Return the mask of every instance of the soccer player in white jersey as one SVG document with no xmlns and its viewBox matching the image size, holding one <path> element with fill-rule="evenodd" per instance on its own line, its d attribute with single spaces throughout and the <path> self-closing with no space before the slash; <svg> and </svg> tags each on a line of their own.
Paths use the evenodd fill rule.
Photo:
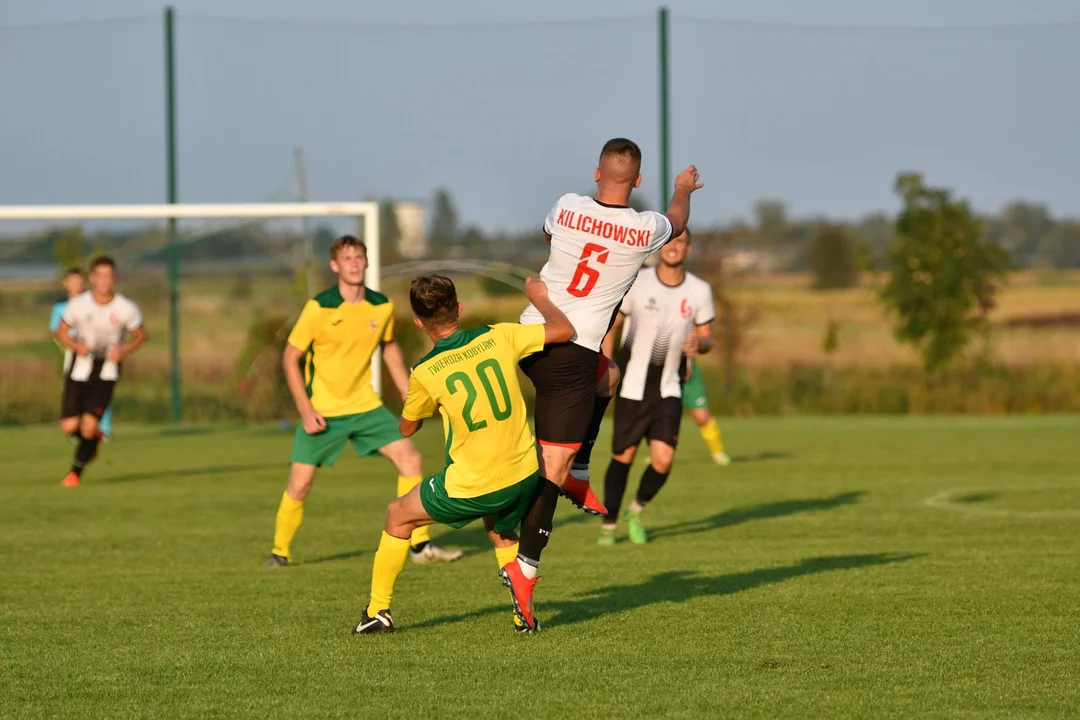
<svg viewBox="0 0 1080 720">
<path fill-rule="evenodd" d="M 58 330 L 65 309 L 69 301 L 73 298 L 84 293 L 86 283 L 81 269 L 72 267 L 65 272 L 61 282 L 67 295 L 62 301 L 56 303 L 53 307 L 50 315 L 49 328 L 50 335 Z M 103 440 L 109 440 L 112 433 L 112 408 L 108 407 L 100 420 L 100 432 Z M 73 361 L 74 357 L 71 351 L 61 346 L 64 355 L 63 366 L 63 375 L 65 379 Z"/>
<path fill-rule="evenodd" d="M 618 514 L 627 485 L 629 470 L 641 440 L 648 439 L 650 464 L 643 473 L 637 494 L 626 514 L 629 539 L 636 544 L 647 543 L 647 534 L 641 522 L 642 511 L 664 485 L 672 468 L 682 415 L 682 394 L 689 361 L 713 347 L 711 324 L 715 317 L 712 289 L 707 282 L 685 271 L 683 264 L 690 249 L 691 233 L 686 229 L 660 251 L 660 263 L 654 268 L 642 268 L 631 291 L 623 299 L 615 324 L 604 340 L 604 353 L 613 353 L 615 334 L 627 317 L 629 322 L 623 334 L 619 359 L 622 375 L 616 396 L 613 457 L 606 474 L 604 503 L 607 509 L 599 540 L 599 545 L 614 545 Z"/>
<path fill-rule="evenodd" d="M 522 525 L 518 560 L 503 567 L 517 600 L 523 606 L 531 603 L 541 554 L 550 537 L 555 508 L 560 492 L 592 515 L 607 513 L 588 485 L 587 459 L 601 424 L 618 371 L 600 352 L 601 343 L 611 326 L 615 313 L 647 257 L 661 248 L 674 235 L 681 234 L 689 218 L 691 193 L 700 188 L 696 167 L 691 166 L 677 176 L 673 197 L 666 213 L 639 212 L 627 206 L 633 189 L 640 185 L 641 150 L 633 141 L 618 137 L 604 144 L 595 173 L 597 192 L 593 198 L 569 193 L 558 200 L 545 221 L 544 230 L 551 248 L 549 259 L 539 274 L 549 288 L 549 297 L 577 329 L 571 342 L 546 345 L 544 350 L 521 361 L 521 367 L 536 389 L 535 425 L 541 453 L 539 470 L 547 481 Z M 529 306 L 521 316 L 521 324 L 538 324 L 544 320 L 535 307 Z M 571 476 L 575 455 L 580 463 Z"/>
<path fill-rule="evenodd" d="M 114 291 L 116 277 L 114 260 L 100 256 L 92 262 L 89 275 L 91 290 L 71 299 L 64 310 L 60 323 L 53 335 L 58 342 L 72 352 L 73 360 L 67 370 L 62 405 L 61 427 L 64 433 L 79 439 L 71 470 L 61 483 L 66 487 L 79 486 L 84 467 L 95 457 L 100 439 L 99 426 L 101 417 L 109 406 L 123 361 L 144 344 L 147 338 L 140 310 L 135 303 Z"/>
</svg>

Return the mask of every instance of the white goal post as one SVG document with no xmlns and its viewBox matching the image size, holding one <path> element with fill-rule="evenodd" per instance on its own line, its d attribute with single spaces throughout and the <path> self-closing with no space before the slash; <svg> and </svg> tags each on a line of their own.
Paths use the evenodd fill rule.
<svg viewBox="0 0 1080 720">
<path fill-rule="evenodd" d="M 380 289 L 380 275 L 379 210 L 377 202 L 296 202 L 290 203 L 126 204 L 102 205 L 0 205 L 0 221 L 121 220 L 135 219 L 160 220 L 229 218 L 294 218 L 324 216 L 342 217 L 353 216 L 362 218 L 363 238 L 368 247 L 368 266 L 365 279 L 367 286 L 376 291 Z M 170 327 L 170 341 L 174 368 L 173 397 L 174 409 L 179 407 L 178 359 L 180 352 L 177 326 Z M 372 362 L 373 385 L 377 393 L 381 391 L 381 354 L 377 352 Z M 176 303 L 178 296 L 177 288 L 172 288 L 170 303 Z M 171 307 L 171 317 L 177 317 L 178 308 Z"/>
</svg>

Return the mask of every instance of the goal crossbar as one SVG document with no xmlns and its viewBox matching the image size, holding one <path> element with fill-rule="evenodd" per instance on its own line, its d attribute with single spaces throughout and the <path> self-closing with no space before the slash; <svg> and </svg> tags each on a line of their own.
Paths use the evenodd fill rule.
<svg viewBox="0 0 1080 720">
<path fill-rule="evenodd" d="M 377 202 L 356 202 L 231 203 L 176 204 L 50 205 L 0 205 L 0 220 L 27 221 L 149 219 L 233 218 L 287 218 L 324 216 L 345 217 L 362 217 L 364 240 L 368 247 L 368 267 L 365 279 L 367 287 L 377 291 L 380 287 L 379 207 Z M 170 340 L 172 358 L 174 419 L 179 420 L 179 348 L 178 329 L 174 322 L 170 322 Z M 373 387 L 377 393 L 381 391 L 381 352 L 377 350 L 372 362 Z M 178 314 L 178 288 L 174 287 L 170 295 L 170 318 L 175 319 Z"/>
<path fill-rule="evenodd" d="M 103 205 L 0 205 L 0 220 L 67 220 L 205 218 L 238 217 L 252 218 L 318 216 L 362 216 L 366 218 L 378 215 L 378 204 L 373 202 L 297 202 L 290 203 L 125 204 Z"/>
</svg>

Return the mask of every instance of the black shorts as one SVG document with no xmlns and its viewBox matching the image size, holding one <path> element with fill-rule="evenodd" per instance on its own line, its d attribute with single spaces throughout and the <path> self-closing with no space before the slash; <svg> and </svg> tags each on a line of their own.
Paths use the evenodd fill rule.
<svg viewBox="0 0 1080 720">
<path fill-rule="evenodd" d="M 643 439 L 662 442 L 674 448 L 677 444 L 683 409 L 681 398 L 664 398 L 657 396 L 641 401 L 626 399 L 617 395 L 615 402 L 615 410 L 613 440 L 613 454 L 617 455 L 632 447 L 636 448 Z"/>
<path fill-rule="evenodd" d="M 599 352 L 571 343 L 546 345 L 542 351 L 524 358 L 519 365 L 532 382 L 536 392 L 535 415 L 535 428 L 538 441 L 542 444 L 559 445 L 578 449 L 585 440 L 591 420 L 596 397 L 597 377 L 601 365 Z"/>
<path fill-rule="evenodd" d="M 62 403 L 62 418 L 78 417 L 85 414 L 92 415 L 100 419 L 110 405 L 116 381 L 108 381 L 97 379 L 83 382 L 75 381 L 68 377 L 65 381 Z"/>
</svg>

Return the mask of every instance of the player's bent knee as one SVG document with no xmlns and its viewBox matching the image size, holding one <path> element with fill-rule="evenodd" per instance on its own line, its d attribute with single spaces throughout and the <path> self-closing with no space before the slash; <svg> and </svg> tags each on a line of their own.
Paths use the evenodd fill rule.
<svg viewBox="0 0 1080 720">
<path fill-rule="evenodd" d="M 71 435 L 76 434 L 79 430 L 80 426 L 78 418 L 66 418 L 61 420 L 60 425 L 62 432 L 67 435 Z"/>
<path fill-rule="evenodd" d="M 674 450 L 667 446 L 661 445 L 660 447 L 651 449 L 650 456 L 650 463 L 655 470 L 662 474 L 669 473 L 673 464 L 674 456 Z"/>
<path fill-rule="evenodd" d="M 90 416 L 84 416 L 79 423 L 78 430 L 81 436 L 85 439 L 89 440 L 95 437 L 98 431 L 99 424 L 97 418 Z"/>
<path fill-rule="evenodd" d="M 635 458 L 636 452 L 636 447 L 631 447 L 621 452 L 613 455 L 614 460 L 623 464 L 631 464 Z"/>
<path fill-rule="evenodd" d="M 541 455 L 540 459 L 541 469 L 541 475 L 556 484 L 561 486 L 568 476 L 577 450 L 572 448 L 556 445 L 541 444 Z"/>
<path fill-rule="evenodd" d="M 299 463 L 293 463 L 290 468 L 290 474 L 288 486 L 288 493 L 295 501 L 303 501 L 309 493 L 312 487 L 315 474 L 317 468 L 313 466 Z"/>
</svg>

